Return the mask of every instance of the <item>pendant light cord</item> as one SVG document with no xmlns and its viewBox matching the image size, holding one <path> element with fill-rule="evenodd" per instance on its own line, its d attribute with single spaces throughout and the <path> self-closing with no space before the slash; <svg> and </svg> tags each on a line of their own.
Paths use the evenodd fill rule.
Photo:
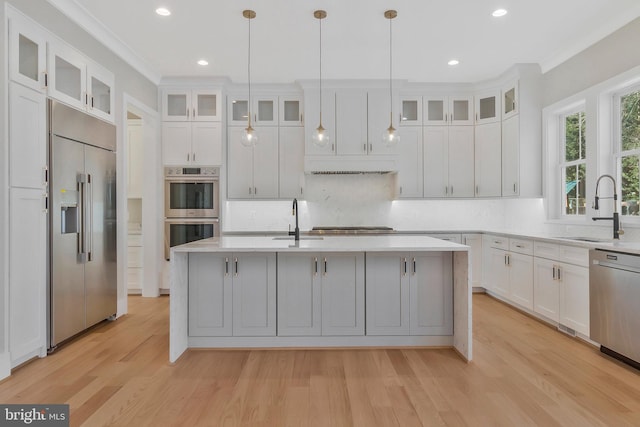
<svg viewBox="0 0 640 427">
<path fill-rule="evenodd" d="M 319 19 L 319 93 L 319 102 L 320 110 L 319 117 L 320 121 L 319 125 L 322 126 L 322 19 Z"/>
<path fill-rule="evenodd" d="M 392 107 L 393 103 L 392 96 L 392 23 L 393 19 L 389 19 L 389 43 L 390 47 L 389 52 L 389 77 L 390 85 L 389 83 L 390 105 L 390 126 L 392 126 L 393 118 L 393 114 Z"/>
<path fill-rule="evenodd" d="M 251 17 L 248 20 L 248 93 L 247 109 L 248 115 L 248 127 L 251 128 L 251 70 Z"/>
</svg>

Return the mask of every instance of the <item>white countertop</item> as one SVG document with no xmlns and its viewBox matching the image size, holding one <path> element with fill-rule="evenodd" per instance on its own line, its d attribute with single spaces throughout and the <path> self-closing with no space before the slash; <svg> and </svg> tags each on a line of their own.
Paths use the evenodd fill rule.
<svg viewBox="0 0 640 427">
<path fill-rule="evenodd" d="M 292 238 L 283 240 L 284 236 L 225 236 L 205 239 L 174 247 L 170 250 L 177 252 L 327 252 L 370 252 L 401 251 L 467 251 L 470 247 L 426 236 L 388 235 L 377 235 L 375 236 L 324 236 L 323 238 L 303 236 L 299 242 L 295 242 Z"/>
</svg>

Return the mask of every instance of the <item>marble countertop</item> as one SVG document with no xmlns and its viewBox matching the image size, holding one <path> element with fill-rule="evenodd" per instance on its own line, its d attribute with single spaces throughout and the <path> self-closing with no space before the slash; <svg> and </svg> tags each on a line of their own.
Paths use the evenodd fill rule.
<svg viewBox="0 0 640 427">
<path fill-rule="evenodd" d="M 468 251 L 468 246 L 458 244 L 426 236 L 412 235 L 378 235 L 376 236 L 302 236 L 300 241 L 296 242 L 287 236 L 224 236 L 205 239 L 174 247 L 170 250 L 177 252 L 370 252 L 401 251 Z"/>
</svg>

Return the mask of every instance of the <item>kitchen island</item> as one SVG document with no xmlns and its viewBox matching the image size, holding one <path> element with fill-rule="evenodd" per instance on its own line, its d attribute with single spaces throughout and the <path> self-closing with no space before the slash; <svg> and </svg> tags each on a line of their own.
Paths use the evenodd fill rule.
<svg viewBox="0 0 640 427">
<path fill-rule="evenodd" d="M 468 247 L 426 236 L 377 236 L 302 237 L 299 242 L 287 237 L 247 236 L 210 238 L 171 248 L 170 362 L 175 362 L 187 348 L 245 348 L 384 347 L 389 346 L 452 347 L 467 361 L 472 359 L 471 294 Z"/>
</svg>

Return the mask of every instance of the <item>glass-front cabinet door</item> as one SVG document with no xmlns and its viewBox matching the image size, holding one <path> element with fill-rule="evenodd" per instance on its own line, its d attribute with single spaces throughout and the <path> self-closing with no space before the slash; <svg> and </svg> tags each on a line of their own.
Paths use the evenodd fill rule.
<svg viewBox="0 0 640 427">
<path fill-rule="evenodd" d="M 421 126 L 423 123 L 423 118 L 422 107 L 423 102 L 421 96 L 416 96 L 412 97 L 408 96 L 400 96 L 400 126 Z"/>
<path fill-rule="evenodd" d="M 113 74 L 96 65 L 90 65 L 87 69 L 88 80 L 87 83 L 88 90 L 87 105 L 89 112 L 97 116 L 110 121 L 114 121 L 114 113 L 113 109 L 114 99 L 114 93 L 113 86 L 115 81 Z"/>
<path fill-rule="evenodd" d="M 44 91 L 46 87 L 46 40 L 44 35 L 36 28 L 32 25 L 16 16 L 11 18 L 9 22 L 9 58 L 10 78 L 14 81 L 37 91 Z"/>
<path fill-rule="evenodd" d="M 500 90 L 489 90 L 477 94 L 475 98 L 475 119 L 476 124 L 489 123 L 499 121 L 501 116 L 500 113 L 501 110 L 500 105 L 501 96 L 500 95 Z"/>
<path fill-rule="evenodd" d="M 505 86 L 502 90 L 502 120 L 506 119 L 514 115 L 518 114 L 518 81 L 516 80 Z"/>
<path fill-rule="evenodd" d="M 51 43 L 49 46 L 49 94 L 50 96 L 77 108 L 84 109 L 88 102 L 88 96 L 86 84 L 86 70 L 87 66 L 84 57 L 76 51 L 62 44 Z"/>
<path fill-rule="evenodd" d="M 191 96 L 193 113 L 191 118 L 195 121 L 221 121 L 221 93 L 217 90 L 193 90 Z"/>
<path fill-rule="evenodd" d="M 449 124 L 454 125 L 473 125 L 473 97 L 468 95 L 462 95 L 460 96 L 453 96 L 449 97 L 449 114 L 448 116 Z"/>
<path fill-rule="evenodd" d="M 253 121 L 256 125 L 265 126 L 278 126 L 278 96 L 254 96 L 253 99 L 251 115 L 253 115 Z"/>
<path fill-rule="evenodd" d="M 188 121 L 191 117 L 191 91 L 187 90 L 165 90 L 163 97 L 163 121 Z"/>
<path fill-rule="evenodd" d="M 248 121 L 249 107 L 249 103 L 248 99 L 246 95 L 230 95 L 227 97 L 228 101 L 228 124 L 231 125 L 242 126 L 242 125 L 246 126 Z"/>
<path fill-rule="evenodd" d="M 424 114 L 424 125 L 444 125 L 448 123 L 448 99 L 444 96 L 426 96 L 423 98 Z"/>
<path fill-rule="evenodd" d="M 280 96 L 279 101 L 279 122 L 280 126 L 304 126 L 303 104 L 301 96 L 293 95 L 291 96 Z"/>
</svg>

